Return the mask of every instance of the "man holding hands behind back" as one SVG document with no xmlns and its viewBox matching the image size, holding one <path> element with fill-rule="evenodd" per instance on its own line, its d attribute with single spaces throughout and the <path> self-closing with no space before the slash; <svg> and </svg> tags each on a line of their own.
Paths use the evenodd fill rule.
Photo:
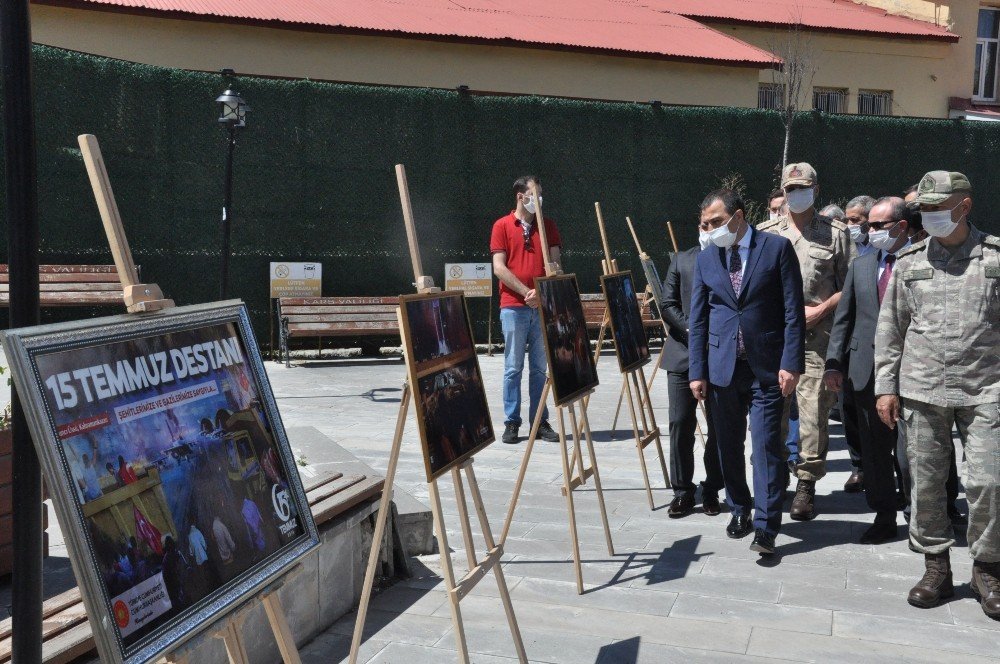
<svg viewBox="0 0 1000 664">
<path fill-rule="evenodd" d="M 709 401 L 719 447 L 728 502 L 733 515 L 726 533 L 732 538 L 741 538 L 756 530 L 751 549 L 765 555 L 774 553 L 774 539 L 780 527 L 784 488 L 784 445 L 781 436 L 781 421 L 785 398 L 792 394 L 805 367 L 805 321 L 802 279 L 798 260 L 789 239 L 752 229 L 746 221 L 743 200 L 732 190 L 722 189 L 710 193 L 701 204 L 701 223 L 714 245 L 697 256 L 692 290 L 689 338 L 689 385 L 696 399 Z M 744 449 L 749 411 L 753 457 L 753 498 L 746 483 Z M 755 508 L 751 523 L 751 500 Z"/>
</svg>

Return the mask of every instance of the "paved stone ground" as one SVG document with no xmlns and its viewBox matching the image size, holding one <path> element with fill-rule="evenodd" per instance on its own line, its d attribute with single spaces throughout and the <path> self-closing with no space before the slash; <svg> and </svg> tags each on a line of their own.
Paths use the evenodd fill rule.
<svg viewBox="0 0 1000 664">
<path fill-rule="evenodd" d="M 560 495 L 561 462 L 557 444 L 537 443 L 506 549 L 504 570 L 529 658 L 535 662 L 580 663 L 787 661 L 850 662 L 996 662 L 1000 656 L 1000 623 L 985 618 L 968 587 L 971 563 L 964 545 L 952 552 L 958 594 L 954 600 L 930 611 L 909 607 L 904 595 L 922 572 L 922 558 L 907 549 L 901 517 L 899 540 L 875 547 L 856 543 L 870 519 L 862 496 L 842 492 L 850 467 L 838 426 L 834 426 L 828 476 L 818 484 L 818 519 L 808 523 L 786 522 L 777 540 L 781 554 L 768 564 L 748 550 L 749 538 L 735 542 L 725 537 L 726 514 L 712 518 L 699 513 L 674 521 L 664 512 L 672 494 L 654 473 L 656 511 L 648 509 L 635 449 L 621 420 L 615 440 L 609 430 L 621 382 L 613 356 L 606 354 L 598 365 L 602 381 L 589 410 L 617 554 L 607 555 L 592 483 L 575 493 L 587 593 L 576 595 L 564 497 Z M 380 471 L 385 469 L 405 371 L 400 361 L 343 363 L 312 362 L 289 369 L 267 363 L 285 425 L 313 425 Z M 414 664 L 456 661 L 455 640 L 436 555 L 413 560 L 417 575 L 376 597 L 369 615 L 361 661 Z M 461 604 L 472 661 L 493 664 L 514 661 L 515 653 L 492 575 Z M 500 531 L 525 445 L 505 445 L 498 441 L 476 457 L 475 465 L 495 535 Z M 408 420 L 396 482 L 418 498 L 429 501 L 413 414 Z M 346 658 L 355 616 L 352 612 L 303 649 L 305 663 L 336 662 Z M 440 483 L 457 574 L 464 573 L 466 562 L 451 483 Z M 501 384 L 502 356 L 480 357 L 496 428 L 502 428 Z M 666 430 L 666 380 L 658 375 L 652 392 L 659 424 Z M 647 449 L 651 470 L 660 466 Z M 322 460 L 310 459 L 320 471 Z"/>
</svg>

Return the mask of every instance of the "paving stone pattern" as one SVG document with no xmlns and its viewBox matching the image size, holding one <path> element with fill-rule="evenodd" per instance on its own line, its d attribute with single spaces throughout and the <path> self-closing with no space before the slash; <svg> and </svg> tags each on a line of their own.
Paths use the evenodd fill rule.
<svg viewBox="0 0 1000 664">
<path fill-rule="evenodd" d="M 506 548 L 504 569 L 529 659 L 534 662 L 611 664 L 641 662 L 996 662 L 1000 656 L 1000 623 L 985 618 L 968 587 L 971 563 L 964 545 L 952 552 L 957 598 L 933 610 L 919 610 L 906 604 L 905 594 L 922 572 L 922 557 L 907 550 L 902 517 L 897 541 L 877 547 L 856 543 L 871 519 L 862 496 L 841 490 L 851 468 L 838 425 L 833 422 L 829 474 L 817 486 L 818 519 L 807 523 L 786 522 L 777 540 L 780 556 L 767 563 L 749 550 L 749 539 L 735 541 L 725 538 L 726 513 L 712 518 L 698 512 L 681 519 L 668 519 L 665 508 L 672 494 L 665 486 L 651 447 L 646 450 L 657 510 L 648 508 L 627 411 L 622 413 L 615 436 L 609 431 L 621 383 L 614 357 L 605 353 L 598 366 L 602 384 L 590 403 L 590 415 L 616 552 L 608 556 L 592 482 L 575 492 L 586 593 L 576 595 L 565 500 L 560 493 L 562 466 L 557 443 L 537 443 Z M 379 471 L 385 470 L 405 372 L 401 361 L 308 362 L 289 368 L 267 363 L 285 426 L 314 426 Z M 413 559 L 414 577 L 387 590 L 372 602 L 360 661 L 414 664 L 456 661 L 455 639 L 436 554 Z M 480 357 L 498 441 L 477 456 L 475 466 L 495 536 L 499 535 L 526 444 L 505 445 L 498 440 L 503 427 L 501 394 L 502 356 Z M 515 662 L 516 656 L 492 574 L 461 605 L 471 660 L 485 664 Z M 415 418 L 409 414 L 396 482 L 417 499 L 429 504 Z M 304 663 L 345 662 L 356 613 L 350 613 L 302 650 Z M 455 571 L 461 576 L 467 565 L 451 481 L 440 483 Z M 653 387 L 654 406 L 667 448 L 666 376 L 659 374 Z M 298 450 L 316 470 L 322 470 L 323 450 Z M 484 551 L 483 539 L 475 537 L 478 552 Z"/>
</svg>

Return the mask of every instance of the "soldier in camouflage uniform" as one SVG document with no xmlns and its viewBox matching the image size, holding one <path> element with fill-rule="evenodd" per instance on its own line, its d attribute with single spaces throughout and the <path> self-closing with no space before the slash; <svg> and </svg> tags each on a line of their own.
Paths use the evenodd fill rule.
<svg viewBox="0 0 1000 664">
<path fill-rule="evenodd" d="M 823 381 L 825 359 L 835 310 L 839 302 L 850 262 L 858 254 L 846 224 L 818 214 L 814 205 L 818 188 L 816 171 L 808 163 L 792 163 L 783 169 L 781 185 L 786 195 L 787 216 L 761 223 L 756 229 L 784 236 L 791 241 L 800 264 L 804 293 L 807 332 L 805 342 L 805 372 L 801 376 L 795 395 L 799 411 L 800 443 L 799 462 L 794 466 L 798 482 L 789 517 L 796 520 L 811 520 L 815 515 L 814 502 L 815 482 L 824 476 L 829 439 L 828 434 L 829 413 L 837 398 L 836 393 L 828 390 Z M 791 399 L 787 399 L 781 435 L 786 438 Z"/>
<path fill-rule="evenodd" d="M 922 178 L 914 204 L 920 207 L 924 229 L 931 237 L 900 252 L 880 312 L 876 334 L 875 387 L 879 417 L 891 428 L 900 420 L 907 433 L 907 452 L 913 477 L 910 547 L 925 555 L 926 574 L 908 594 L 909 604 L 929 608 L 954 593 L 949 553 L 955 537 L 947 514 L 946 483 L 949 471 L 952 426 L 956 424 L 964 442 L 967 462 L 965 486 L 969 506 L 968 545 L 974 560 L 971 585 L 987 616 L 1000 620 L 1000 376 L 1000 238 L 987 235 L 970 224 L 967 218 L 972 206 L 971 186 L 964 174 L 934 170 Z"/>
</svg>

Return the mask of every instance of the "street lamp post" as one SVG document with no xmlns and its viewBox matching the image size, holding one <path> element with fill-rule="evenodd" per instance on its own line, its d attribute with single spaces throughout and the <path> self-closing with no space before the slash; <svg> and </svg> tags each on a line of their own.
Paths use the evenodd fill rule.
<svg viewBox="0 0 1000 664">
<path fill-rule="evenodd" d="M 232 190 L 234 149 L 236 144 L 236 130 L 245 126 L 245 117 L 248 107 L 239 94 L 231 89 L 228 89 L 214 101 L 219 105 L 220 115 L 218 122 L 226 126 L 228 133 L 228 139 L 224 197 L 224 204 L 222 214 L 222 245 L 220 291 L 220 299 L 226 299 L 228 295 L 228 286 L 230 243 L 232 222 Z"/>
</svg>

